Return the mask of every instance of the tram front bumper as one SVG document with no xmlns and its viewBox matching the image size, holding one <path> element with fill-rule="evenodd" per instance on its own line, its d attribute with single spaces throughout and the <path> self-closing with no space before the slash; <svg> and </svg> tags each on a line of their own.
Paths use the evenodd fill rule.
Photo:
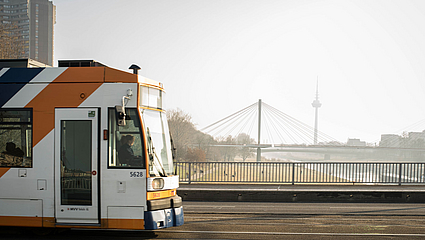
<svg viewBox="0 0 425 240">
<path fill-rule="evenodd" d="M 148 201 L 148 211 L 146 211 L 144 215 L 145 225 L 145 229 L 149 230 L 153 230 L 157 229 L 183 225 L 184 221 L 184 217 L 182 204 L 181 197 L 176 196 L 168 198 Z"/>
</svg>

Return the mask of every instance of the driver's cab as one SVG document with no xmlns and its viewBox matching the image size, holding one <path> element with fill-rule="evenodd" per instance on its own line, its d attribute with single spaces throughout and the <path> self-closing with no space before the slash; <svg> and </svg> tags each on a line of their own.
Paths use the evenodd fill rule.
<svg viewBox="0 0 425 240">
<path fill-rule="evenodd" d="M 164 92 L 160 83 L 156 85 L 153 81 L 145 78 L 144 80 L 149 82 L 139 85 L 138 94 L 138 107 L 126 106 L 126 100 L 131 98 L 133 91 L 128 89 L 127 96 L 123 96 L 122 100 L 122 104 L 108 109 L 109 128 L 109 168 L 138 168 L 147 169 L 147 177 L 165 177 L 174 176 L 173 157 L 170 134 L 163 104 L 163 100 Z"/>
</svg>

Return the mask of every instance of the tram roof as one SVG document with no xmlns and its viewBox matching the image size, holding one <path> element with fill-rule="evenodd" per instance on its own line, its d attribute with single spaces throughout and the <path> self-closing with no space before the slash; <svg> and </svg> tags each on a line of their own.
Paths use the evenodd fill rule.
<svg viewBox="0 0 425 240">
<path fill-rule="evenodd" d="M 91 60 L 68 60 L 68 61 L 59 61 L 59 67 L 26 67 L 22 65 L 9 65 L 4 60 L 0 66 L 0 84 L 9 83 L 96 83 L 100 82 L 111 83 L 139 83 L 142 85 L 150 86 L 162 89 L 163 88 L 162 83 L 136 74 L 130 73 L 117 69 L 109 67 L 101 63 Z"/>
</svg>

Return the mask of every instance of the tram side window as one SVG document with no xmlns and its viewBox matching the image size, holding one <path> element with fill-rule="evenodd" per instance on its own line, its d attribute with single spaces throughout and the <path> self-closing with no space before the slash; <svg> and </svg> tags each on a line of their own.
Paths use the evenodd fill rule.
<svg viewBox="0 0 425 240">
<path fill-rule="evenodd" d="M 0 167 L 32 167 L 32 109 L 0 109 Z"/>
<path fill-rule="evenodd" d="M 114 168 L 145 168 L 144 146 L 141 133 L 141 129 L 139 117 L 137 109 L 129 108 L 126 109 L 126 122 L 124 126 L 118 126 L 117 122 L 115 109 L 110 108 L 108 112 L 109 118 L 109 167 Z"/>
</svg>

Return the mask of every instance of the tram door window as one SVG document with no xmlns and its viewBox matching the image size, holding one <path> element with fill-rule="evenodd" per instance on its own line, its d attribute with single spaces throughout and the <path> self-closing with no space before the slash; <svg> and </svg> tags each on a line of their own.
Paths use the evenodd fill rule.
<svg viewBox="0 0 425 240">
<path fill-rule="evenodd" d="M 92 126 L 91 121 L 84 121 L 66 120 L 61 122 L 61 163 L 63 170 L 61 174 L 62 191 L 61 192 L 61 205 L 92 205 L 92 179 L 91 175 L 92 163 L 91 159 L 92 153 L 92 138 L 91 140 Z"/>
</svg>

